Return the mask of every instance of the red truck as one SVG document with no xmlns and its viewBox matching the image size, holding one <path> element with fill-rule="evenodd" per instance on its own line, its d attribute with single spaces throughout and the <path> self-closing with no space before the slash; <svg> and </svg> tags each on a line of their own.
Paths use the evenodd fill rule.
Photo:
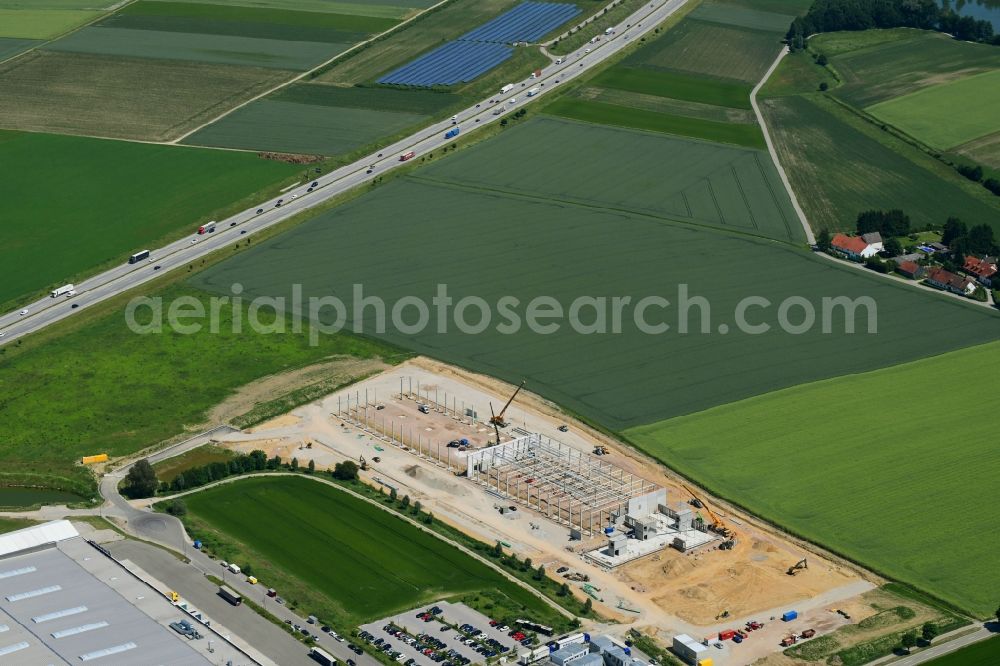
<svg viewBox="0 0 1000 666">
<path fill-rule="evenodd" d="M 723 641 L 732 639 L 737 633 L 733 630 L 724 630 L 719 633 L 719 641 Z"/>
<path fill-rule="evenodd" d="M 414 156 L 415 158 L 415 153 L 414 151 L 410 151 L 400 156 L 399 161 L 403 162 L 413 158 Z"/>
</svg>

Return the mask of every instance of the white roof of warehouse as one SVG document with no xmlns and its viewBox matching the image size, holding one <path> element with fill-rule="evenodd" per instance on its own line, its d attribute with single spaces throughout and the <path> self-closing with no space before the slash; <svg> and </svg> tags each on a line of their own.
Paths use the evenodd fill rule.
<svg viewBox="0 0 1000 666">
<path fill-rule="evenodd" d="M 20 551 L 25 550 L 79 536 L 77 531 L 68 520 L 56 520 L 39 525 L 21 529 L 0 536 L 0 557 Z"/>
</svg>

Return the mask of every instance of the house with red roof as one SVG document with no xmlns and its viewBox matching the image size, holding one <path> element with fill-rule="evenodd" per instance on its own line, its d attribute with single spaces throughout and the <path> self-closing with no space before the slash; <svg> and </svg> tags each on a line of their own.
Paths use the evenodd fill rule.
<svg viewBox="0 0 1000 666">
<path fill-rule="evenodd" d="M 919 279 L 924 273 L 924 267 L 911 260 L 904 260 L 897 263 L 896 271 L 911 279 Z"/>
<path fill-rule="evenodd" d="M 957 275 L 942 268 L 935 268 L 928 275 L 926 281 L 928 285 L 960 295 L 965 296 L 970 296 L 975 292 L 976 284 L 973 280 L 967 277 Z"/>
<path fill-rule="evenodd" d="M 831 249 L 840 254 L 852 259 L 864 259 L 875 255 L 884 248 L 881 237 L 878 233 L 867 234 L 864 236 L 848 236 L 844 234 L 838 233 L 831 239 Z"/>
<path fill-rule="evenodd" d="M 977 257 L 969 255 L 965 257 L 965 261 L 962 270 L 966 273 L 975 278 L 977 281 L 986 286 L 991 286 L 994 277 L 998 271 L 997 259 L 989 256 Z"/>
</svg>

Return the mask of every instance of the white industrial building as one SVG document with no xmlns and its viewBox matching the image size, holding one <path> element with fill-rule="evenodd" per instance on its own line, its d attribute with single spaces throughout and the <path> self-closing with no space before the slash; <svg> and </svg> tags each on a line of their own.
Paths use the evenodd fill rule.
<svg viewBox="0 0 1000 666">
<path fill-rule="evenodd" d="M 577 633 L 556 641 L 555 649 L 550 652 L 545 646 L 521 653 L 517 662 L 523 666 L 539 662 L 547 656 L 549 664 L 556 666 L 649 666 L 646 662 L 632 656 L 631 649 L 619 641 L 606 635 L 592 637 L 585 633 Z"/>
<path fill-rule="evenodd" d="M 666 489 L 659 488 L 643 495 L 628 499 L 624 510 L 612 514 L 612 525 L 604 530 L 608 540 L 606 546 L 589 552 L 585 557 L 602 566 L 615 567 L 670 546 L 685 552 L 704 546 L 720 539 L 719 535 L 707 529 L 703 520 L 696 517 L 694 511 L 682 501 L 674 508 L 668 507 Z"/>
<path fill-rule="evenodd" d="M 705 645 L 686 634 L 681 634 L 674 637 L 672 651 L 687 663 L 693 666 L 708 666 L 712 660 L 705 660 L 705 653 L 708 649 Z"/>
</svg>

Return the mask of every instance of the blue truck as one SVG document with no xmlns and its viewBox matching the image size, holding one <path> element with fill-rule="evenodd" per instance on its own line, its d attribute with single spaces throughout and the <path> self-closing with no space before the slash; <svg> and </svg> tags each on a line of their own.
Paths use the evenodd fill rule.
<svg viewBox="0 0 1000 666">
<path fill-rule="evenodd" d="M 454 127 L 445 133 L 444 138 L 449 139 L 453 138 L 460 133 L 460 127 Z"/>
</svg>

